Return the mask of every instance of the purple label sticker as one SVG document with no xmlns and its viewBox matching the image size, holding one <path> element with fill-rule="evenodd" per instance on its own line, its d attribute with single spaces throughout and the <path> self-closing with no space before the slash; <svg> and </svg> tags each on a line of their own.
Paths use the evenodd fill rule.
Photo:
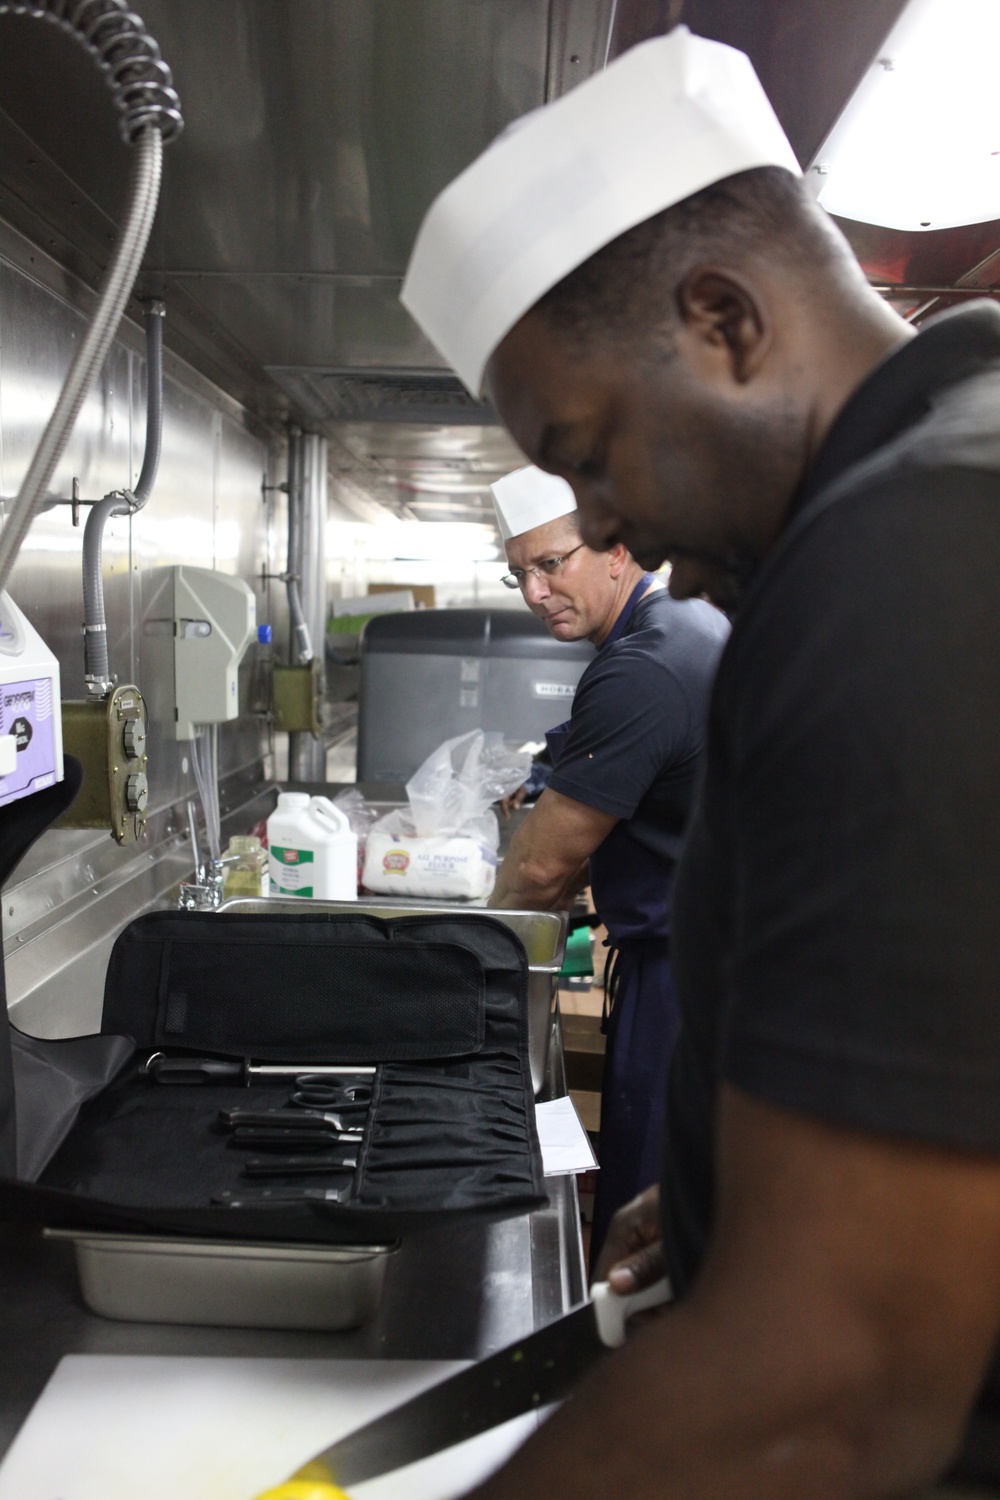
<svg viewBox="0 0 1000 1500">
<path fill-rule="evenodd" d="M 15 736 L 17 752 L 15 771 L 0 779 L 0 806 L 54 784 L 57 780 L 55 760 L 55 742 L 53 716 L 52 682 L 50 677 L 0 685 L 0 734 Z"/>
</svg>

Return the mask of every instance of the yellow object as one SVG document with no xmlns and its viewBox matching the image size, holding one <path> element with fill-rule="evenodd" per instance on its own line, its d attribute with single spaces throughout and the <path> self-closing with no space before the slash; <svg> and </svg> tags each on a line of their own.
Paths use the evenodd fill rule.
<svg viewBox="0 0 1000 1500">
<path fill-rule="evenodd" d="M 255 1500 L 349 1500 L 344 1491 L 333 1485 L 322 1481 L 293 1479 L 258 1496 Z"/>
<path fill-rule="evenodd" d="M 223 857 L 234 859 L 237 863 L 225 865 L 223 873 L 223 896 L 225 900 L 241 897 L 260 897 L 268 894 L 269 886 L 268 854 L 262 847 L 259 837 L 251 835 L 236 835 L 231 838 Z"/>
</svg>

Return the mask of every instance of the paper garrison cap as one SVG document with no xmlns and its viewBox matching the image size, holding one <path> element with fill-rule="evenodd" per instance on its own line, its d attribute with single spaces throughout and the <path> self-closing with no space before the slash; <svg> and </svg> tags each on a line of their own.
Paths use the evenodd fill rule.
<svg viewBox="0 0 1000 1500">
<path fill-rule="evenodd" d="M 639 223 L 721 179 L 751 168 L 777 164 L 799 175 L 799 165 L 747 56 L 734 48 L 695 36 L 681 25 L 667 35 L 639 44 L 565 96 L 515 122 L 436 198 L 418 231 L 400 300 L 475 396 L 480 395 L 485 364 L 501 340 L 542 295 L 598 250 Z"/>
<path fill-rule="evenodd" d="M 573 490 L 565 480 L 532 466 L 527 466 L 508 474 L 491 486 L 496 514 L 502 538 L 505 542 L 559 517 L 576 512 L 577 506 Z"/>
</svg>

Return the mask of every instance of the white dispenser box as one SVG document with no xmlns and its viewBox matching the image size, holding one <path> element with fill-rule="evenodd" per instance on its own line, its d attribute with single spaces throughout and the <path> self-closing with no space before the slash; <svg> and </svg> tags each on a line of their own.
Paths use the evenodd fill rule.
<svg viewBox="0 0 1000 1500">
<path fill-rule="evenodd" d="M 0 590 L 0 806 L 40 791 L 63 779 L 63 756 L 59 661 L 8 594 Z"/>
<path fill-rule="evenodd" d="M 271 895 L 334 900 L 353 900 L 357 894 L 357 840 L 344 813 L 326 798 L 305 793 L 284 792 L 279 794 L 277 805 L 267 821 Z"/>
<path fill-rule="evenodd" d="M 182 564 L 155 571 L 150 580 L 150 600 L 144 622 L 144 656 L 151 680 L 172 681 L 174 736 L 177 740 L 194 740 L 199 725 L 229 721 L 239 716 L 238 671 L 241 658 L 256 633 L 256 599 L 246 581 L 220 572 Z"/>
</svg>

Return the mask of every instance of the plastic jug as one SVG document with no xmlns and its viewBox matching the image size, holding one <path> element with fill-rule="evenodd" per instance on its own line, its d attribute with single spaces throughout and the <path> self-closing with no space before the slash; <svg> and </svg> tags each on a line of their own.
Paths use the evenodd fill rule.
<svg viewBox="0 0 1000 1500">
<path fill-rule="evenodd" d="M 292 792 L 280 793 L 276 808 L 267 821 L 271 895 L 340 900 L 357 898 L 357 840 L 344 813 L 324 797 Z"/>
</svg>

